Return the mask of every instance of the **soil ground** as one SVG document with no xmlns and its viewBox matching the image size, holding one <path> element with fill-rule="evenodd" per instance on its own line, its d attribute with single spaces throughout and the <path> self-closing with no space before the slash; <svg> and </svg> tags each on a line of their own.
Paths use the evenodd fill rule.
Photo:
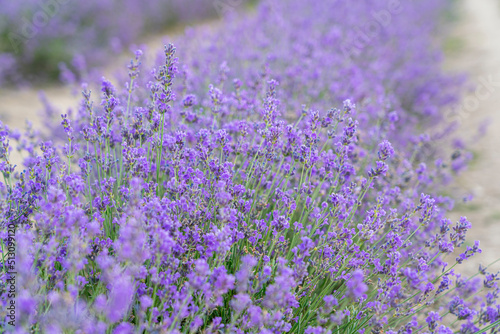
<svg viewBox="0 0 500 334">
<path fill-rule="evenodd" d="M 474 198 L 471 202 L 457 206 L 452 215 L 455 219 L 465 215 L 474 225 L 468 235 L 469 241 L 480 240 L 482 252 L 471 263 L 463 265 L 468 273 L 476 270 L 479 263 L 486 265 L 500 258 L 500 2 L 496 0 L 458 0 L 456 11 L 457 17 L 451 28 L 446 45 L 446 68 L 454 72 L 466 72 L 471 86 L 471 91 L 463 97 L 461 122 L 459 130 L 459 136 L 469 142 L 474 158 L 469 168 L 454 181 L 453 189 L 462 193 L 467 192 L 472 194 Z M 478 135 L 486 125 L 488 130 L 478 139 Z M 500 269 L 499 262 L 493 268 Z"/>
</svg>

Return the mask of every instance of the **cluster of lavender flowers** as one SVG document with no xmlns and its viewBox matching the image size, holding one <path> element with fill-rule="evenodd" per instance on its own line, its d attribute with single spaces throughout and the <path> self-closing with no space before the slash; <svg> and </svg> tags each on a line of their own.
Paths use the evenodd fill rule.
<svg viewBox="0 0 500 334">
<path fill-rule="evenodd" d="M 89 69 L 96 65 L 101 65 L 110 58 L 110 51 L 117 53 L 126 48 L 145 32 L 151 33 L 180 22 L 188 22 L 218 15 L 223 15 L 229 11 L 238 9 L 246 0 L 216 0 L 212 1 L 200 0 L 151 0 L 147 1 L 129 0 L 99 0 L 79 1 L 57 0 L 27 0 L 19 1 L 1 0 L 0 9 L 0 84 L 12 82 L 17 83 L 24 83 L 35 80 L 39 81 L 58 77 L 68 66 L 81 71 Z"/>
<path fill-rule="evenodd" d="M 465 152 L 448 157 L 438 149 L 440 137 L 449 137 L 449 128 L 441 126 L 441 111 L 455 101 L 459 81 L 441 74 L 438 54 L 429 43 L 445 1 L 425 0 L 406 2 L 364 0 L 355 2 L 286 0 L 261 3 L 252 15 L 228 17 L 223 28 L 210 32 L 191 29 L 174 46 L 170 44 L 148 69 L 144 52 L 137 51 L 124 77 L 83 86 L 81 105 L 61 116 L 54 127 L 49 121 L 56 111 L 47 105 L 48 138 L 28 127 L 24 135 L 3 125 L 0 130 L 3 181 L 1 185 L 2 251 L 2 283 L 13 278 L 4 256 L 11 242 L 16 244 L 17 315 L 15 328 L 9 327 L 9 313 L 1 313 L 6 331 L 55 333 L 375 333 L 474 333 L 484 328 L 498 333 L 500 314 L 498 276 L 484 267 L 473 278 L 460 275 L 459 265 L 480 251 L 478 243 L 467 245 L 465 235 L 471 224 L 465 217 L 454 223 L 445 217 L 454 200 L 436 194 L 468 162 Z M 9 156 L 13 142 L 24 158 L 23 167 L 15 167 Z M 5 287 L 0 293 L 3 310 L 11 303 Z M 16 226 L 16 240 L 9 239 L 7 226 Z M 386 19 L 373 31 L 374 14 Z"/>
</svg>

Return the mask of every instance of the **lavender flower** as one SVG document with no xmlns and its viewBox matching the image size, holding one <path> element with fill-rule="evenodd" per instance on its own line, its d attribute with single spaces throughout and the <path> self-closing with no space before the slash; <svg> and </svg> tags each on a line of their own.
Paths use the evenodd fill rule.
<svg viewBox="0 0 500 334">
<path fill-rule="evenodd" d="M 348 295 L 355 299 L 362 298 L 366 298 L 365 296 L 365 292 L 367 292 L 368 288 L 366 284 L 364 282 L 364 276 L 362 271 L 360 270 L 355 270 L 351 275 L 346 284 L 348 290 Z"/>
<path fill-rule="evenodd" d="M 470 224 L 464 217 L 454 227 L 445 216 L 452 200 L 440 195 L 441 185 L 453 176 L 452 168 L 444 167 L 448 154 L 418 128 L 441 124 L 440 110 L 450 105 L 460 91 L 457 82 L 441 72 L 430 40 L 446 1 L 410 1 L 383 31 L 384 37 L 363 48 L 362 57 L 344 42 L 359 39 L 355 26 L 370 19 L 386 4 L 383 0 L 352 2 L 282 0 L 257 4 L 253 15 L 232 13 L 210 32 L 190 28 L 176 43 L 167 45 L 156 61 L 137 51 L 128 67 L 113 80 L 91 81 L 83 90 L 80 106 L 60 119 L 46 100 L 46 123 L 52 142 L 47 142 L 29 128 L 24 135 L 0 124 L 0 199 L 2 259 L 9 258 L 11 228 L 16 228 L 20 250 L 17 261 L 20 316 L 19 331 L 63 332 L 272 333 L 411 333 L 428 330 L 434 333 L 469 332 L 488 326 L 498 330 L 498 277 L 483 270 L 483 279 L 470 279 L 458 273 L 458 265 L 480 251 L 477 243 L 449 263 L 448 255 L 464 243 Z M 12 280 L 8 261 L 0 262 L 2 282 Z M 17 169 L 9 155 L 16 145 L 24 159 Z M 0 292 L 2 307 L 10 302 L 5 289 Z M 101 96 L 93 96 L 88 87 L 100 87 Z M 86 69 L 86 62 L 79 59 L 73 66 Z"/>
</svg>

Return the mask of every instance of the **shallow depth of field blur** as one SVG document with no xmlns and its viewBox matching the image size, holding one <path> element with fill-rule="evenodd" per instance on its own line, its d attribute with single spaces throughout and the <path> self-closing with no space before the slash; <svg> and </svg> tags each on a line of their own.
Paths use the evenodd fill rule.
<svg viewBox="0 0 500 334">
<path fill-rule="evenodd" d="M 500 2 L 496 0 L 314 0 L 106 0 L 102 1 L 32 0 L 20 1 L 0 0 L 0 134 L 2 142 L 0 165 L 1 273 L 0 333 L 447 333 L 500 333 L 499 277 L 500 253 Z M 16 236 L 8 232 L 15 224 Z"/>
</svg>

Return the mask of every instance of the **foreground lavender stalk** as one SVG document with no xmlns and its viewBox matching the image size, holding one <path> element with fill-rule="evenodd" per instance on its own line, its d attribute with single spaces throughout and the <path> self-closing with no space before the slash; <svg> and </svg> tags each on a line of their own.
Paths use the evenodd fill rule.
<svg viewBox="0 0 500 334">
<path fill-rule="evenodd" d="M 433 24 L 442 8 L 440 3 L 431 0 L 408 3 L 378 37 L 350 59 L 336 48 L 343 38 L 355 37 L 354 22 L 370 19 L 372 11 L 384 9 L 385 1 L 335 2 L 305 2 L 300 0 L 261 4 L 254 16 L 227 19 L 224 29 L 207 36 L 201 31 L 189 31 L 177 47 L 166 45 L 161 63 L 146 71 L 142 52 L 137 52 L 120 89 L 104 78 L 100 84 L 100 99 L 86 84 L 78 111 L 58 118 L 49 142 L 29 128 L 24 135 L 2 126 L 2 251 L 9 245 L 8 224 L 16 226 L 18 297 L 17 332 L 169 333 L 474 333 L 480 328 L 498 329 L 499 313 L 497 275 L 480 268 L 483 279 L 463 277 L 455 270 L 479 250 L 479 244 L 467 245 L 465 235 L 471 224 L 465 217 L 454 223 L 446 218 L 446 211 L 453 206 L 452 199 L 435 195 L 466 162 L 467 154 L 447 158 L 439 151 L 437 138 L 417 132 L 420 125 L 441 124 L 440 110 L 453 102 L 459 83 L 440 74 L 438 61 L 419 62 L 415 59 L 437 60 L 428 46 Z M 9 159 L 10 141 L 16 141 L 25 159 L 22 173 Z M 3 307 L 10 303 L 8 293 L 1 291 Z M 11 278 L 4 260 L 1 278 Z"/>
</svg>

